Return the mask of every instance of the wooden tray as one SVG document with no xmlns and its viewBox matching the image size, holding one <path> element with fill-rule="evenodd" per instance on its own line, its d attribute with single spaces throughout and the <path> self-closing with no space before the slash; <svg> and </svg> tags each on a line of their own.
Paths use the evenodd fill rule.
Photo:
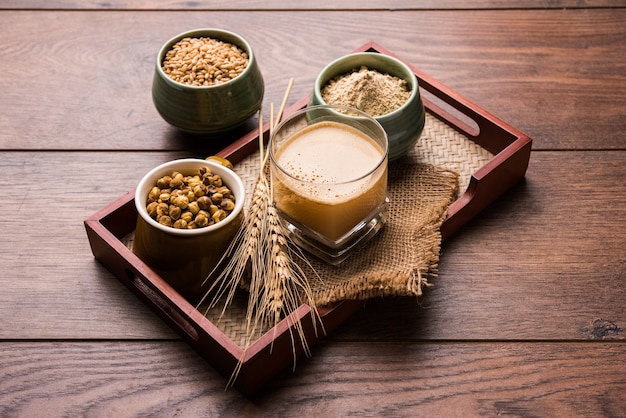
<svg viewBox="0 0 626 418">
<path fill-rule="evenodd" d="M 204 316 L 174 290 L 147 265 L 140 260 L 122 240 L 134 231 L 137 214 L 134 204 L 134 191 L 130 191 L 84 221 L 93 254 L 96 258 L 226 378 L 230 377 L 239 360 L 243 358 L 242 366 L 234 386 L 245 394 L 252 394 L 282 370 L 293 364 L 293 351 L 288 321 L 283 321 L 260 337 L 245 351 L 219 327 Z M 416 68 L 407 63 L 417 75 L 426 112 L 488 154 L 488 160 L 469 175 L 465 190 L 449 208 L 448 215 L 441 228 L 442 236 L 446 239 L 523 177 L 528 167 L 532 140 L 527 136 Z M 362 301 L 345 301 L 335 305 L 318 309 L 327 334 L 362 306 Z M 258 149 L 258 130 L 253 130 L 217 154 L 237 164 Z M 295 313 L 304 325 L 309 347 L 324 337 L 316 334 L 311 320 L 311 307 L 302 304 Z M 373 42 L 368 42 L 354 51 L 370 51 L 396 56 L 392 52 Z M 285 111 L 285 116 L 307 105 L 307 96 Z"/>
</svg>

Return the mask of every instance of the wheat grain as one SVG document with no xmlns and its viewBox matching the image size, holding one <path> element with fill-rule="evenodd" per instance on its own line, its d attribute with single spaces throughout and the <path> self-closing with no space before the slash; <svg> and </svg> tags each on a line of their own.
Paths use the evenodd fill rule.
<svg viewBox="0 0 626 418">
<path fill-rule="evenodd" d="M 195 86 L 210 86 L 230 81 L 242 73 L 248 65 L 249 61 L 248 54 L 236 45 L 208 37 L 200 37 L 196 38 L 186 37 L 177 42 L 165 55 L 162 64 L 162 69 L 169 77 L 178 82 Z"/>
</svg>

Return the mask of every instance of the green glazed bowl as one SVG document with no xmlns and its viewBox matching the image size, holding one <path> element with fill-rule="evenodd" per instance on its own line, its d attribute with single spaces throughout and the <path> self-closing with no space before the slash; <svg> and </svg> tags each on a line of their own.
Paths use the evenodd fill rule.
<svg viewBox="0 0 626 418">
<path fill-rule="evenodd" d="M 149 171 L 139 182 L 135 192 L 135 206 L 138 213 L 132 251 L 184 297 L 191 301 L 196 301 L 201 298 L 213 282 L 202 283 L 218 263 L 235 236 L 242 222 L 244 214 L 245 188 L 240 178 L 235 172 L 216 161 L 196 159 L 179 159 L 162 164 Z M 148 193 L 159 178 L 177 171 L 185 175 L 197 174 L 200 167 L 207 167 L 215 174 L 220 175 L 224 184 L 231 190 L 235 197 L 235 208 L 225 219 L 213 225 L 196 229 L 178 229 L 160 224 L 149 216 L 146 207 Z"/>
<path fill-rule="evenodd" d="M 247 41 L 235 33 L 220 29 L 207 28 L 192 30 L 176 35 L 162 46 L 157 56 L 152 88 L 152 99 L 157 110 L 164 120 L 182 131 L 195 134 L 210 134 L 222 132 L 232 129 L 242 124 L 254 115 L 260 108 L 264 94 L 264 82 L 254 53 Z M 193 86 L 178 82 L 169 77 L 162 69 L 162 63 L 166 54 L 177 42 L 186 37 L 208 37 L 236 45 L 248 54 L 249 61 L 245 70 L 238 76 L 224 83 L 210 86 Z"/>
<path fill-rule="evenodd" d="M 387 134 L 389 146 L 389 161 L 400 158 L 413 148 L 422 133 L 425 122 L 425 112 L 419 91 L 418 81 L 414 73 L 407 65 L 394 57 L 374 52 L 363 52 L 350 54 L 334 60 L 325 67 L 316 78 L 309 105 L 322 105 L 327 104 L 322 97 L 321 90 L 332 79 L 364 66 L 382 73 L 387 73 L 405 80 L 411 91 L 409 99 L 399 108 L 389 113 L 374 118 L 383 126 Z"/>
</svg>

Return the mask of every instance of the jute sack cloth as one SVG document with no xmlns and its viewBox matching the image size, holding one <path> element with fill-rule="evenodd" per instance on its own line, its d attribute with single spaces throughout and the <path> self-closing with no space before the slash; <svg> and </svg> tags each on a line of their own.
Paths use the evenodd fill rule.
<svg viewBox="0 0 626 418">
<path fill-rule="evenodd" d="M 428 279 L 436 274 L 440 254 L 441 242 L 440 226 L 446 217 L 448 207 L 455 199 L 458 191 L 459 175 L 456 171 L 417 161 L 409 156 L 389 164 L 388 196 L 390 200 L 387 223 L 374 238 L 338 266 L 333 266 L 312 256 L 306 257 L 316 273 L 307 275 L 313 291 L 316 306 L 322 306 L 344 300 L 362 300 L 376 297 L 397 296 L 421 296 L 423 286 L 428 285 Z"/>
</svg>

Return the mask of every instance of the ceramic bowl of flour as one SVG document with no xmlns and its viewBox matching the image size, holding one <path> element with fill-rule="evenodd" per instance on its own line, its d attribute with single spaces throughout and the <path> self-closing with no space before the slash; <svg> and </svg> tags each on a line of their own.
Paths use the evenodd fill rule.
<svg viewBox="0 0 626 418">
<path fill-rule="evenodd" d="M 353 107 L 371 115 L 381 124 L 387 133 L 389 144 L 389 161 L 394 160 L 403 156 L 414 147 L 423 130 L 425 121 L 425 112 L 419 91 L 418 81 L 414 73 L 406 64 L 391 56 L 375 52 L 362 52 L 347 55 L 330 62 L 316 78 L 309 105 L 322 105 L 327 104 Z"/>
</svg>

